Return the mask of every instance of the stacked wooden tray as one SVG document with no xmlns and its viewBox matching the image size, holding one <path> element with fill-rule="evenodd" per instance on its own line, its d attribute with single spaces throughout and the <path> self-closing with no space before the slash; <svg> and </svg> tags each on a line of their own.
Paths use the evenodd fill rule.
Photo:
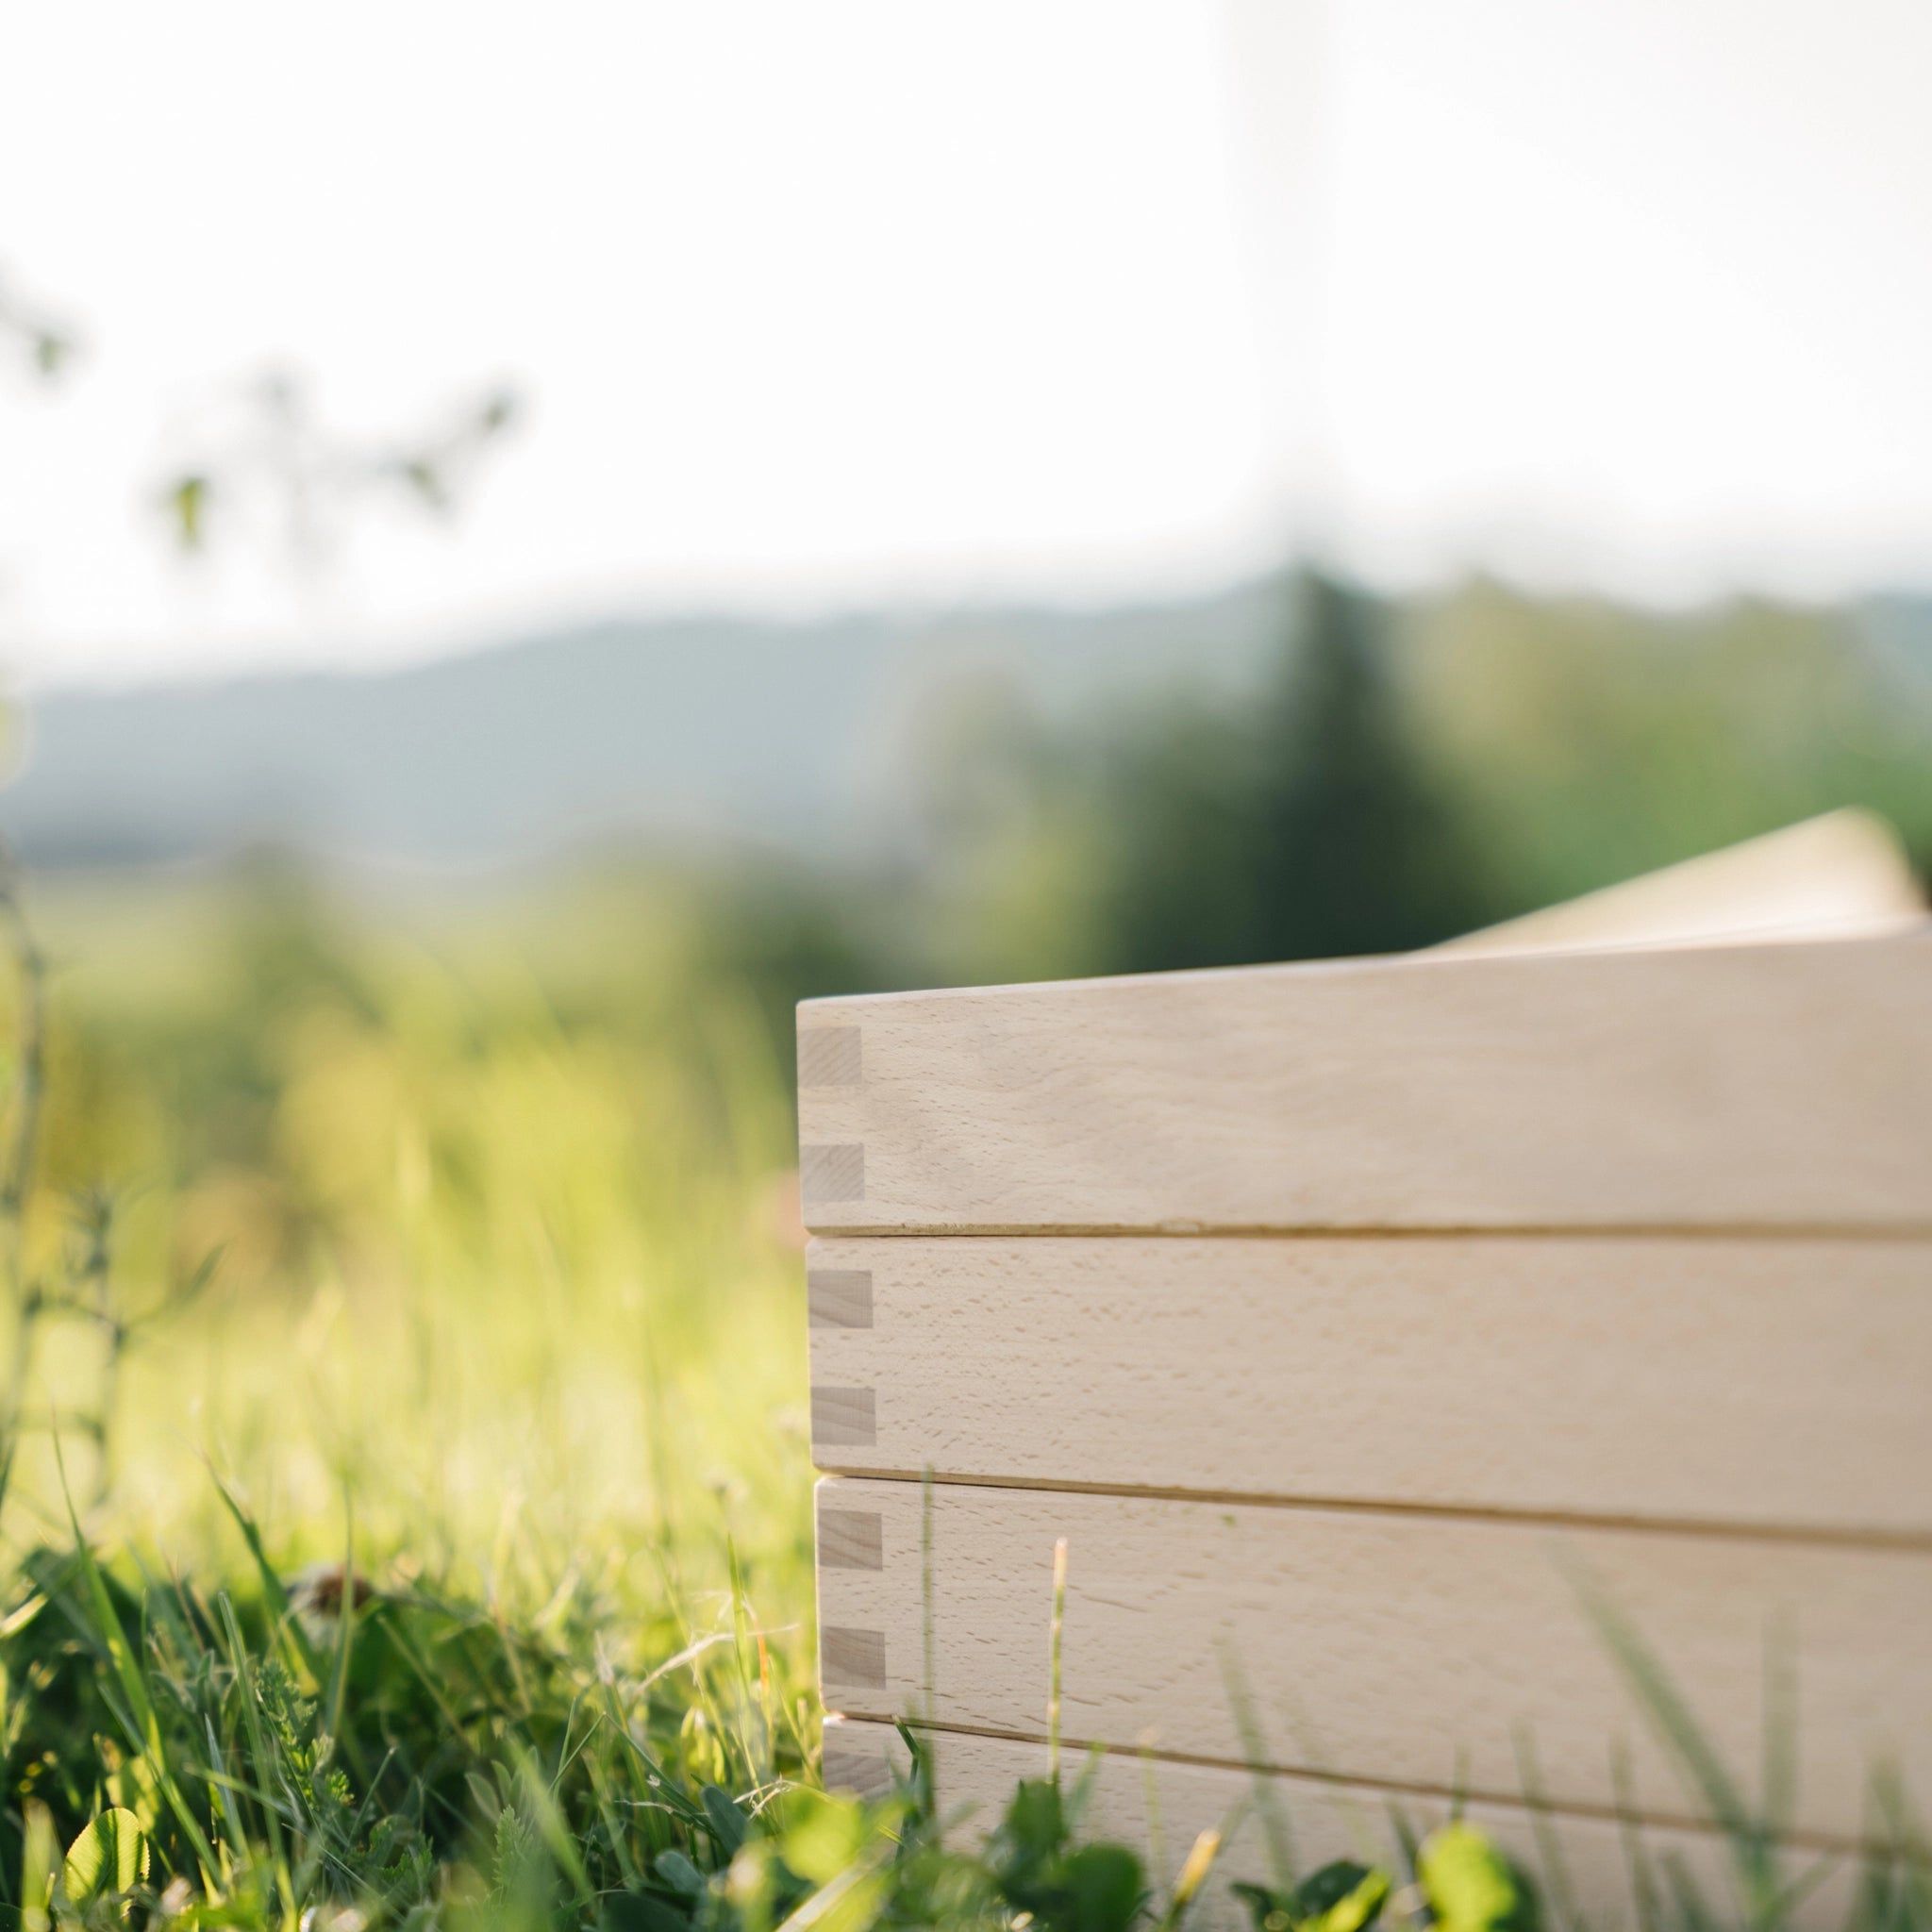
<svg viewBox="0 0 1932 1932">
<path fill-rule="evenodd" d="M 800 1010 L 801 1173 L 808 1224 L 821 1629 L 828 1779 L 863 1787 L 882 1778 L 902 1717 L 932 1730 L 943 1800 L 993 1807 L 1044 1756 L 1051 1553 L 1069 1542 L 1062 1728 L 1069 1747 L 1104 1746 L 1094 1824 L 1147 1837 L 1167 1868 L 1255 1790 L 1257 1765 L 1305 1862 L 1383 1840 L 1391 1805 L 1424 1826 L 1458 1795 L 1507 1843 L 1532 1850 L 1535 1791 L 1586 1905 L 1624 1899 L 1623 1819 L 1714 1873 L 1724 1861 L 1703 1801 L 1668 1761 L 1604 1637 L 1606 1614 L 1641 1634 L 1747 1790 L 1782 1719 L 1764 1688 L 1794 1667 L 1796 1780 L 1787 1825 L 1797 1845 L 1851 1850 L 1868 1830 L 1868 1775 L 1885 1762 L 1932 1800 L 1932 935 L 1562 955 L 1442 956 L 808 1003 Z M 1273 1852 L 1262 1804 L 1232 1840 L 1223 1876 L 1265 1874 Z"/>
</svg>

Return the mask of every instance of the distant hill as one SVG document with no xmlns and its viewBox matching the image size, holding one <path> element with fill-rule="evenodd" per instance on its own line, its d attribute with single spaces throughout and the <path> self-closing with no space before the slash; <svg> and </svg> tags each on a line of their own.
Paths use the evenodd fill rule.
<svg viewBox="0 0 1932 1932">
<path fill-rule="evenodd" d="M 1015 608 L 903 619 L 874 615 L 784 625 L 717 618 L 611 624 L 509 643 L 387 675 L 306 675 L 46 693 L 28 711 L 24 769 L 0 795 L 0 827 L 37 866 L 180 860 L 272 841 L 346 858 L 487 868 L 600 839 L 635 836 L 668 845 L 747 844 L 841 858 L 878 849 L 909 796 L 912 721 L 971 677 L 1003 677 L 1042 713 L 1062 716 L 1171 682 L 1235 691 L 1258 682 L 1281 640 L 1279 589 L 1263 583 L 1193 602 L 1087 614 Z"/>
<path fill-rule="evenodd" d="M 630 841 L 672 851 L 744 846 L 835 862 L 871 858 L 900 847 L 933 719 L 991 679 L 1049 721 L 1096 714 L 1174 686 L 1234 697 L 1259 689 L 1287 637 L 1286 580 L 1277 577 L 1192 601 L 1090 612 L 997 608 L 933 616 L 854 615 L 795 625 L 712 618 L 620 622 L 510 642 L 385 675 L 299 675 L 46 693 L 28 711 L 24 769 L 0 793 L 0 831 L 38 868 L 170 862 L 273 842 L 351 861 L 487 870 L 599 841 Z M 1891 666 L 1915 709 L 1932 696 L 1932 600 L 1893 595 L 1835 614 L 1878 665 Z M 1676 652 L 1704 648 L 1697 624 L 1626 611 L 1624 629 Z M 1547 627 L 1551 649 L 1577 650 L 1570 607 L 1507 592 L 1510 609 Z M 1464 591 L 1411 606 L 1410 642 L 1425 656 L 1443 646 L 1436 620 L 1471 605 Z"/>
</svg>

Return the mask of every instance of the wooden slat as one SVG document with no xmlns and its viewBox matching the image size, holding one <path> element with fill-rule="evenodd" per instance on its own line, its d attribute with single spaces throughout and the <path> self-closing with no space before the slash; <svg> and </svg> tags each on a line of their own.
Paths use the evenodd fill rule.
<svg viewBox="0 0 1932 1932">
<path fill-rule="evenodd" d="M 878 1567 L 820 1571 L 824 1691 L 830 1708 L 886 1720 L 916 1712 L 962 1727 L 1044 1737 L 1052 1550 L 1058 1536 L 1069 1541 L 1062 1725 L 1069 1737 L 1240 1764 L 1249 1760 L 1234 1683 L 1242 1685 L 1273 1766 L 1511 1798 L 1524 1791 L 1516 1739 L 1527 1731 L 1552 1801 L 1612 1807 L 1611 1747 L 1629 1748 L 1637 1807 L 1653 1819 L 1697 1820 L 1705 1813 L 1657 1747 L 1579 1592 L 1579 1577 L 1607 1595 L 1679 1683 L 1714 1745 L 1748 1789 L 1763 1757 L 1762 1695 L 1768 1646 L 1797 1671 L 1800 1827 L 1856 1839 L 1875 1764 L 1895 1763 L 1916 1791 L 1932 1790 L 1932 1556 L 1619 1530 L 1551 1531 L 1516 1524 L 934 1485 L 930 1494 L 934 1686 L 925 1693 L 922 1486 L 901 1482 L 830 1480 L 820 1486 L 821 1524 L 868 1518 Z"/>
<path fill-rule="evenodd" d="M 805 1218 L 814 1230 L 1489 1228 L 1932 1228 L 1932 939 L 1920 935 L 1869 941 L 1541 957 L 1410 958 L 806 1003 L 799 1012 Z M 859 1036 L 828 1046 L 827 1028 Z"/>
<path fill-rule="evenodd" d="M 808 1259 L 811 1281 L 868 1278 L 867 1326 L 811 1330 L 815 1459 L 833 1471 L 1226 1494 L 1927 1538 L 1932 1526 L 1932 1245 L 1922 1241 L 1596 1238 L 910 1238 L 815 1241 Z"/>
<path fill-rule="evenodd" d="M 1674 944 L 1713 944 L 1865 938 L 1908 930 L 1927 918 L 1924 895 L 1896 832 L 1874 814 L 1847 808 L 1448 941 L 1434 950 L 1468 954 Z"/>
<path fill-rule="evenodd" d="M 1266 1778 L 1267 1808 L 1256 1803 L 1257 1779 L 1226 1769 L 1115 1755 L 1100 1760 L 1092 1782 L 1083 1835 L 1128 1842 L 1147 1856 L 1162 1901 L 1199 1831 L 1228 1829 L 1224 1849 L 1186 1923 L 1199 1932 L 1247 1932 L 1248 1913 L 1227 1889 L 1233 1880 L 1278 1882 L 1267 1827 L 1270 1816 L 1284 1825 L 1294 1864 L 1303 1873 L 1338 1857 L 1379 1862 L 1399 1875 L 1404 1870 L 1393 1819 L 1398 1811 L 1418 1833 L 1447 1821 L 1451 1807 L 1440 1794 L 1410 1793 L 1291 1775 Z M 1018 1779 L 1043 1775 L 1047 1754 L 1035 1742 L 931 1732 L 941 1811 L 958 1816 L 954 1836 L 975 1840 L 995 1824 Z M 1541 1822 L 1558 1852 L 1569 1893 L 1598 1926 L 1635 1925 L 1641 1919 L 1632 1895 L 1630 1848 L 1618 1822 L 1551 1811 Z M 831 1719 L 824 1728 L 824 1770 L 828 1786 L 876 1793 L 906 1765 L 906 1752 L 895 1732 L 884 1724 Z M 1725 1846 L 1707 1831 L 1652 1827 L 1636 1834 L 1642 1857 L 1653 1866 L 1673 1857 L 1690 1873 L 1720 1923 L 1744 1923 Z M 1463 1812 L 1537 1876 L 1546 1897 L 1545 1923 L 1563 1923 L 1549 1909 L 1550 1877 L 1535 1819 L 1522 1807 L 1477 1802 Z M 1797 1908 L 1793 1923 L 1802 1927 L 1841 1927 L 1850 1903 L 1856 1869 L 1845 1860 Z M 1086 1768 L 1080 1759 L 1062 1759 L 1062 1775 L 1070 1788 Z M 1787 1857 L 1793 1877 L 1815 1861 L 1801 1849 Z"/>
</svg>

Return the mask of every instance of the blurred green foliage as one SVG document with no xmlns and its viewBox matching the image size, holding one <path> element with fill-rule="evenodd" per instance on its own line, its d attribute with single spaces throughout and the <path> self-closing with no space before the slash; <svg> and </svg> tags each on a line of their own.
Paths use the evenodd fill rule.
<svg viewBox="0 0 1932 1932">
<path fill-rule="evenodd" d="M 1307 572 L 1276 585 L 1279 641 L 1266 683 L 1244 698 L 1180 686 L 1063 724 L 1030 712 L 1008 685 L 947 690 L 924 721 L 915 754 L 924 803 L 892 867 L 836 871 L 746 856 L 696 865 L 615 849 L 495 881 L 351 882 L 266 852 L 210 870 L 48 877 L 37 889 L 56 971 L 49 1173 L 63 1190 L 139 1179 L 116 1239 L 130 1264 L 157 1282 L 219 1243 L 237 1268 L 285 1272 L 386 1225 L 391 1110 L 408 1106 L 437 1188 L 475 1193 L 509 1158 L 481 1150 L 476 1108 L 429 1096 L 428 1064 L 483 1080 L 558 1054 L 610 1081 L 610 1116 L 675 1118 L 675 1162 L 704 1174 L 715 1149 L 785 1167 L 792 1004 L 804 996 L 899 987 L 1231 964 L 1415 947 L 1847 803 L 1873 807 L 1898 825 L 1922 864 L 1932 858 L 1932 650 L 1914 651 L 1845 614 L 1741 602 L 1675 616 L 1535 597 L 1482 581 L 1406 604 Z M 759 1081 L 775 1096 L 747 1111 L 733 1099 Z"/>
<path fill-rule="evenodd" d="M 1259 693 L 1229 699 L 1178 686 L 1129 709 L 1052 730 L 998 690 L 958 693 L 930 740 L 926 864 L 900 889 L 914 944 L 882 962 L 886 975 L 943 983 L 1184 968 L 1399 950 L 1422 945 L 1846 805 L 1869 806 L 1899 825 L 1922 869 L 1932 861 L 1932 649 L 1891 646 L 1855 614 L 1740 601 L 1674 616 L 1590 600 L 1543 600 L 1484 580 L 1405 603 L 1307 571 L 1281 581 L 1276 670 Z"/>
<path fill-rule="evenodd" d="M 1890 644 L 1862 615 L 1740 600 L 1678 615 L 1641 612 L 1596 600 L 1543 601 L 1483 581 L 1413 608 L 1405 620 L 1399 656 L 1411 716 L 1443 770 L 1508 912 L 1524 910 L 1842 806 L 1867 806 L 1898 825 L 1923 874 L 1932 860 L 1932 632 L 1915 647 Z"/>
</svg>

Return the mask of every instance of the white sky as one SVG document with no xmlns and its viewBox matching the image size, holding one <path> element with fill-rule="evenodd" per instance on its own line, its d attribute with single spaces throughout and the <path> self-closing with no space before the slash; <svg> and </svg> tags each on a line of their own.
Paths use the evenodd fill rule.
<svg viewBox="0 0 1932 1932">
<path fill-rule="evenodd" d="M 424 0 L 65 0 L 0 15 L 0 272 L 80 322 L 90 353 L 56 393 L 0 374 L 0 653 L 29 676 L 142 675 L 192 667 L 382 661 L 573 617 L 698 604 L 760 608 L 1019 593 L 1091 598 L 1193 588 L 1270 562 L 1305 537 L 1392 581 L 1483 563 L 1533 578 L 1678 597 L 1738 583 L 1807 593 L 1932 580 L 1932 10 L 1914 0 L 555 0 L 512 7 Z M 187 570 L 155 541 L 142 496 L 207 398 L 272 361 L 304 370 L 344 428 L 394 429 L 492 376 L 516 377 L 533 407 L 453 531 L 401 517 L 365 520 L 320 583 L 244 550 Z"/>
</svg>

